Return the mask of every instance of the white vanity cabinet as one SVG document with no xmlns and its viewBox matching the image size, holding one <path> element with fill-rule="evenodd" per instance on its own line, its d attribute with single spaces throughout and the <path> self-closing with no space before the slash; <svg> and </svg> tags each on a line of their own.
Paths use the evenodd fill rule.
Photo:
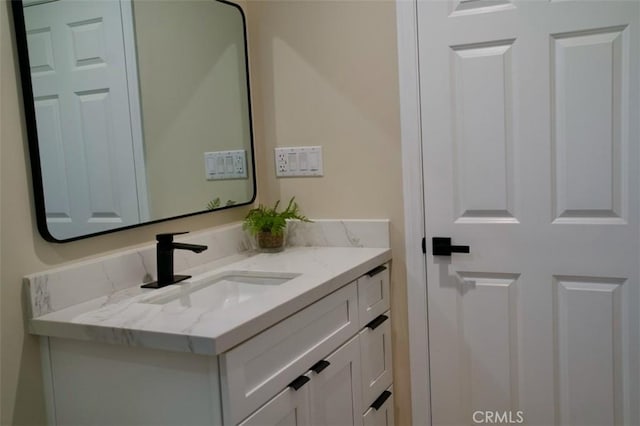
<svg viewBox="0 0 640 426">
<path fill-rule="evenodd" d="M 314 425 L 393 425 L 393 412 L 388 265 L 383 265 L 335 291 L 218 356 L 208 356 L 57 338 L 44 338 L 43 351 L 50 423 L 60 425 L 76 424 L 93 425 L 134 424 L 163 425 Z"/>
<path fill-rule="evenodd" d="M 311 370 L 304 375 L 299 377 L 290 385 L 241 423 L 241 426 L 255 425 L 260 426 L 275 424 L 300 425 L 350 425 L 359 424 L 361 411 L 360 384 L 360 354 L 357 337 L 354 337 L 322 361 L 324 368 L 317 368 L 318 374 Z M 283 411 L 277 413 L 276 407 Z"/>
<path fill-rule="evenodd" d="M 381 265 L 353 282 L 220 356 L 224 421 L 228 425 L 252 425 L 281 424 L 272 422 L 275 406 L 287 406 L 277 416 L 284 424 L 333 425 L 362 425 L 365 419 L 387 419 L 393 424 L 393 400 L 386 402 L 392 383 L 391 333 L 389 305 L 389 265 Z M 379 410 L 391 410 L 391 417 L 376 415 Z"/>
<path fill-rule="evenodd" d="M 357 283 L 351 283 L 293 315 L 220 356 L 220 371 L 222 379 L 222 399 L 225 424 L 236 425 L 266 402 L 279 393 L 298 377 L 303 375 L 316 363 L 358 332 Z"/>
</svg>

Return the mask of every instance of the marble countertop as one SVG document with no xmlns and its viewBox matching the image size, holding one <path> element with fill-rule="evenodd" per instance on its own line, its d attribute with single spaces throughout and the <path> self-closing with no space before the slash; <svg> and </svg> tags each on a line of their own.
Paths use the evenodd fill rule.
<svg viewBox="0 0 640 426">
<path fill-rule="evenodd" d="M 226 351 L 359 277 L 375 267 L 392 259 L 389 248 L 338 247 L 289 247 L 284 252 L 272 254 L 236 254 L 180 272 L 194 275 L 193 279 L 157 290 L 141 289 L 139 285 L 115 291 L 110 294 L 31 318 L 29 324 L 31 333 L 39 335 L 86 340 L 210 355 L 216 355 Z M 216 308 L 145 303 L 150 295 L 159 295 L 176 291 L 176 287 L 223 271 L 275 272 L 300 275 L 257 296 L 228 307 Z"/>
</svg>

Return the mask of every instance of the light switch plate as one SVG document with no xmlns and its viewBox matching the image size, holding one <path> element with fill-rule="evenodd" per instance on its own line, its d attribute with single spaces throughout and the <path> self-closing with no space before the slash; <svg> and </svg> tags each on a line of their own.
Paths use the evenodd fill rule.
<svg viewBox="0 0 640 426">
<path fill-rule="evenodd" d="M 205 166 L 205 174 L 207 180 L 218 180 L 241 179 L 247 179 L 246 150 L 230 150 L 228 151 L 204 152 Z"/>
<path fill-rule="evenodd" d="M 277 177 L 294 177 L 323 176 L 323 167 L 322 146 L 304 146 L 302 147 L 283 147 L 275 148 L 275 165 Z"/>
</svg>

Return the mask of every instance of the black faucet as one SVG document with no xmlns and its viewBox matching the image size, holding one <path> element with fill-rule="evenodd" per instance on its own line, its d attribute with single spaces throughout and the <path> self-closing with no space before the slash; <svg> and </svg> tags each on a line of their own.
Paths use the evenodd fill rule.
<svg viewBox="0 0 640 426">
<path fill-rule="evenodd" d="M 174 275 L 173 251 L 176 249 L 189 250 L 196 253 L 200 253 L 208 248 L 206 245 L 201 245 L 173 242 L 173 236 L 188 233 L 186 232 L 179 232 L 175 233 L 164 233 L 156 235 L 157 245 L 157 280 L 140 286 L 143 288 L 152 288 L 156 289 L 185 280 L 192 276 L 187 275 Z"/>
</svg>

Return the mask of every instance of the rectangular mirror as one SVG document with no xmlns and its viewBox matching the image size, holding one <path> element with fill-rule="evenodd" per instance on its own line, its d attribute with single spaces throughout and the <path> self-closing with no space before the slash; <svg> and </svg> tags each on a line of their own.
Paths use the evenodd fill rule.
<svg viewBox="0 0 640 426">
<path fill-rule="evenodd" d="M 41 234 L 48 241 L 63 242 L 164 220 L 253 203 L 256 191 L 245 21 L 243 11 L 235 4 L 216 0 L 25 0 L 12 2 L 21 73 L 38 227 Z"/>
</svg>

